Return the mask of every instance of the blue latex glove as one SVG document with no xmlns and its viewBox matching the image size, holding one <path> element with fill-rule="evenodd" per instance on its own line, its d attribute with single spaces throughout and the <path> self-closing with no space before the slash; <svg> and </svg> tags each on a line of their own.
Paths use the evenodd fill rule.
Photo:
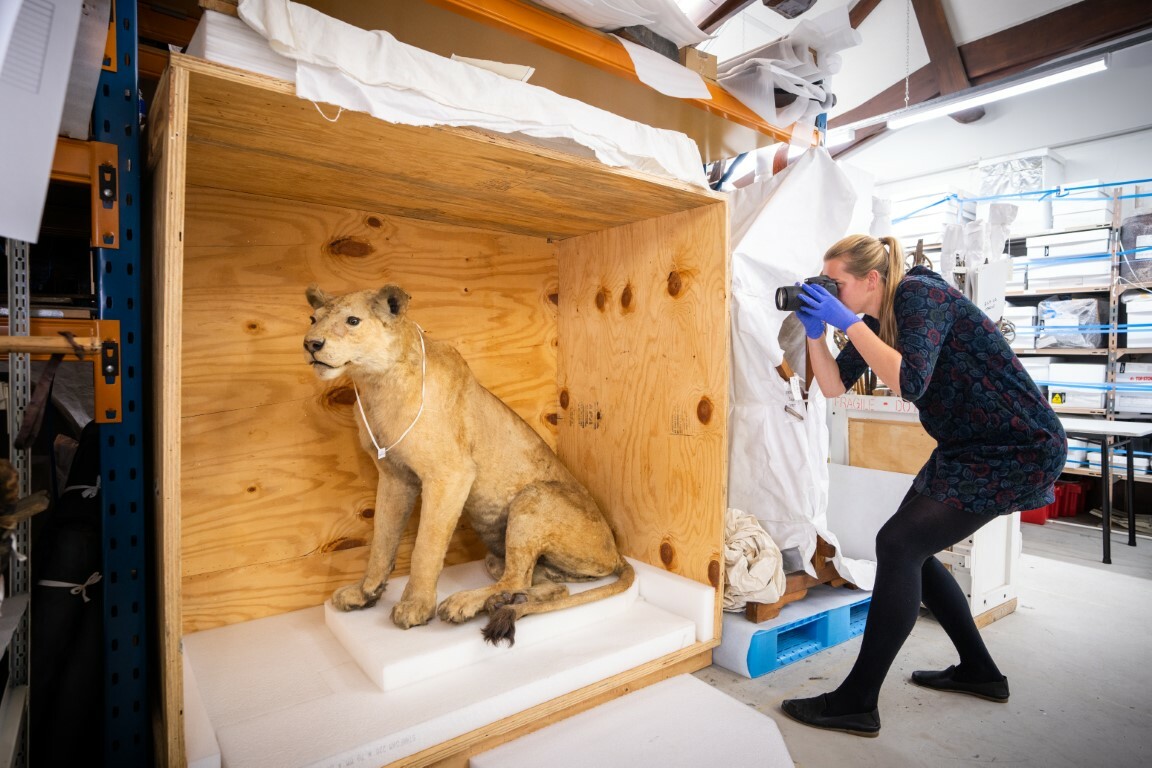
<svg viewBox="0 0 1152 768">
<path fill-rule="evenodd" d="M 817 317 L 808 309 L 803 308 L 795 311 L 795 314 L 802 324 L 805 330 L 806 336 L 811 339 L 818 339 L 824 334 L 825 328 L 824 322 Z"/>
<path fill-rule="evenodd" d="M 862 320 L 837 298 L 833 296 L 821 285 L 806 283 L 802 287 L 801 302 L 812 316 L 841 330 L 846 331 L 852 325 Z"/>
</svg>

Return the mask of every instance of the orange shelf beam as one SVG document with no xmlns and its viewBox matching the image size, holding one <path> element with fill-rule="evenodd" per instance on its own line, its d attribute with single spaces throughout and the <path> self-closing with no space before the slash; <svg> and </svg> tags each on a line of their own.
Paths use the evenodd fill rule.
<svg viewBox="0 0 1152 768">
<path fill-rule="evenodd" d="M 625 49 L 609 35 L 581 25 L 541 8 L 513 0 L 426 0 L 431 4 L 528 40 L 587 64 L 634 82 L 640 83 L 630 58 Z M 782 141 L 790 141 L 792 126 L 782 128 L 771 125 L 721 87 L 705 79 L 712 99 L 683 99 L 688 103 L 733 122 Z"/>
</svg>

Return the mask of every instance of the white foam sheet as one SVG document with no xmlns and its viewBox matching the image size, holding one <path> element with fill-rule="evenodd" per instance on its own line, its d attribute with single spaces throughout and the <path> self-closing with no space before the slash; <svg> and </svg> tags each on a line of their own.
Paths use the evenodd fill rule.
<svg viewBox="0 0 1152 768">
<path fill-rule="evenodd" d="M 367 676 L 326 625 L 323 606 L 186 635 L 184 639 L 185 663 L 192 671 L 206 718 L 212 723 L 224 765 L 233 768 L 261 767 L 382 765 L 393 762 L 552 699 L 692 645 L 704 632 L 691 620 L 646 600 L 646 588 L 654 600 L 676 603 L 674 582 L 681 582 L 687 613 L 705 613 L 696 605 L 703 589 L 713 600 L 712 589 L 641 564 L 638 570 L 639 596 L 620 614 L 574 627 L 556 637 L 514 647 L 511 651 L 484 646 L 479 632 L 482 620 L 448 628 L 491 652 L 484 660 L 386 692 Z M 404 635 L 436 641 L 438 620 L 429 625 L 405 631 Z M 530 622 L 563 615 L 558 612 L 527 617 L 518 622 L 518 637 Z M 454 567 L 479 578 L 476 564 Z M 713 618 L 709 610 L 706 623 L 710 634 Z M 186 719 L 195 720 L 199 715 L 186 710 Z M 448 573 L 450 581 L 463 577 Z"/>
<path fill-rule="evenodd" d="M 330 601 L 324 605 L 325 623 L 369 678 L 386 691 L 457 670 L 462 667 L 488 660 L 498 654 L 517 653 L 520 649 L 567 633 L 582 626 L 619 615 L 628 609 L 639 596 L 638 579 L 626 592 L 570 609 L 521 618 L 516 625 L 515 645 L 495 647 L 484 642 L 477 628 L 487 618 L 481 615 L 467 627 L 434 621 L 416 631 L 406 631 L 393 624 L 390 618 L 392 610 L 407 585 L 408 576 L 390 582 L 384 597 L 370 609 L 346 612 L 334 608 Z M 444 569 L 438 582 L 438 602 L 456 592 L 492 584 L 481 560 Z M 574 594 L 615 581 L 615 576 L 595 581 L 569 584 L 569 591 Z"/>
<path fill-rule="evenodd" d="M 294 63 L 297 97 L 368 113 L 383 120 L 410 125 L 467 126 L 500 133 L 575 141 L 591 151 L 603 163 L 676 179 L 702 187 L 708 186 L 697 144 L 685 134 L 643 124 L 527 83 L 510 80 L 495 73 L 407 45 L 384 30 L 367 31 L 342 22 L 303 5 L 285 0 L 241 0 L 237 9 L 241 19 L 265 40 L 262 45 Z"/>
<path fill-rule="evenodd" d="M 185 664 L 183 672 L 185 727 L 185 751 L 189 768 L 220 768 L 221 764 L 220 748 L 203 702 L 196 679 L 189 665 Z"/>
<path fill-rule="evenodd" d="M 727 768 L 792 768 L 793 761 L 774 720 L 691 675 L 680 675 L 642 689 L 470 758 L 470 768 L 628 768 L 657 765 L 663 768 L 699 768 L 703 766 L 723 766 Z"/>
</svg>

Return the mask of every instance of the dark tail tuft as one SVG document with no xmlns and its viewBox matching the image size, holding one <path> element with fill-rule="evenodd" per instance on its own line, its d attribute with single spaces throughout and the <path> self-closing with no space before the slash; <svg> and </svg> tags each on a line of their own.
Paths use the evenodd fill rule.
<svg viewBox="0 0 1152 768">
<path fill-rule="evenodd" d="M 482 632 L 485 641 L 495 646 L 506 640 L 510 648 L 515 644 L 515 623 L 517 616 L 516 610 L 511 606 L 504 606 L 490 613 L 489 620 Z"/>
</svg>

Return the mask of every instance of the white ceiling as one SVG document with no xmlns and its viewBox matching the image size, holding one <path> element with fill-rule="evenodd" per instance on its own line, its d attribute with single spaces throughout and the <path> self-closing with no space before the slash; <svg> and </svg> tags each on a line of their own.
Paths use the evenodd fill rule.
<svg viewBox="0 0 1152 768">
<path fill-rule="evenodd" d="M 985 117 L 967 125 L 946 117 L 897 131 L 888 131 L 842 157 L 883 183 L 973 164 L 981 159 L 1018 153 L 1042 147 L 1075 146 L 1116 136 L 1137 136 L 1135 143 L 1124 144 L 1124 158 L 1108 158 L 1138 174 L 1152 175 L 1152 100 L 1147 96 L 1152 78 L 1152 42 L 1113 54 L 1109 71 L 984 107 Z M 841 52 L 843 67 L 830 81 L 838 102 L 828 115 L 832 120 L 931 63 L 909 0 L 882 0 L 858 28 L 863 43 Z M 959 46 L 1074 4 L 1079 0 L 942 0 L 952 36 Z M 851 8 L 857 0 L 817 0 L 810 10 L 791 21 L 757 1 L 728 21 L 702 46 L 723 61 L 789 33 L 798 23 L 844 7 Z M 676 0 L 692 19 L 701 20 L 720 4 L 719 0 Z"/>
</svg>

